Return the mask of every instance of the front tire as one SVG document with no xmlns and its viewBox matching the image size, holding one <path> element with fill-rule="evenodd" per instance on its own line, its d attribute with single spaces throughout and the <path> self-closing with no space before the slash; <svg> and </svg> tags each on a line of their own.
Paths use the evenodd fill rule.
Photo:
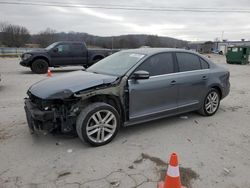
<svg viewBox="0 0 250 188">
<path fill-rule="evenodd" d="M 220 103 L 220 95 L 217 89 L 213 88 L 211 88 L 208 93 L 204 99 L 204 100 L 203 104 L 201 108 L 198 112 L 202 115 L 206 116 L 210 116 L 214 115 L 217 111 L 219 107 Z"/>
<path fill-rule="evenodd" d="M 76 127 L 77 133 L 79 137 L 82 141 L 86 141 L 88 143 L 93 146 L 101 146 L 111 142 L 116 135 L 120 126 L 120 117 L 116 109 L 112 106 L 108 104 L 100 102 L 96 102 L 89 105 L 85 108 L 82 110 L 77 119 L 76 123 Z"/>
<path fill-rule="evenodd" d="M 43 74 L 47 72 L 48 68 L 48 64 L 47 61 L 46 61 L 42 59 L 38 59 L 34 61 L 31 65 L 31 70 L 35 73 L 39 74 Z"/>
</svg>

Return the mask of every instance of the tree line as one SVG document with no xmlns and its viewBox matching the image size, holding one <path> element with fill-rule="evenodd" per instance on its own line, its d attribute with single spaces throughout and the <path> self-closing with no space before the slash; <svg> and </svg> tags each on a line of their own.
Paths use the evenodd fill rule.
<svg viewBox="0 0 250 188">
<path fill-rule="evenodd" d="M 142 46 L 159 47 L 166 47 L 183 48 L 187 47 L 188 43 L 187 41 L 180 40 L 173 38 L 154 35 L 125 35 L 117 36 L 103 37 L 87 34 L 89 33 L 75 32 L 67 32 L 69 33 L 61 32 L 56 32 L 54 29 L 48 28 L 42 31 L 37 34 L 30 34 L 29 30 L 23 26 L 16 25 L 5 23 L 0 23 L 0 46 L 15 47 L 23 47 L 27 44 L 36 44 L 43 48 L 54 42 L 59 41 L 84 41 L 87 45 L 91 47 L 110 48 L 116 48 L 120 49 L 129 48 L 137 48 Z"/>
</svg>

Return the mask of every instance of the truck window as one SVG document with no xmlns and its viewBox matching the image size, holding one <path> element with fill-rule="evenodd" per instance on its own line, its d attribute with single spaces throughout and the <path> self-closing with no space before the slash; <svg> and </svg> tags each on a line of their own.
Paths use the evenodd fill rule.
<svg viewBox="0 0 250 188">
<path fill-rule="evenodd" d="M 69 44 L 61 44 L 57 46 L 58 52 L 61 53 L 67 52 L 71 49 L 70 48 Z"/>
<path fill-rule="evenodd" d="M 79 43 L 74 43 L 76 44 L 71 44 L 72 51 L 78 52 L 82 52 L 87 50 L 86 49 L 84 45 Z"/>
</svg>

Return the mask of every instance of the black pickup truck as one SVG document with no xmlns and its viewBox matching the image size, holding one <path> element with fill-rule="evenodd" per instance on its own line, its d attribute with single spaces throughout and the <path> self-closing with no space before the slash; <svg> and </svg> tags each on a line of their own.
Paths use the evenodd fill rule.
<svg viewBox="0 0 250 188">
<path fill-rule="evenodd" d="M 56 42 L 48 46 L 47 48 L 39 50 L 27 52 L 21 55 L 22 61 L 21 59 L 20 65 L 27 67 L 30 67 L 33 72 L 39 74 L 46 73 L 49 67 L 73 66 L 77 65 L 81 65 L 86 68 L 90 66 L 100 60 L 119 50 L 101 49 L 87 49 L 85 42 L 69 42 Z"/>
</svg>

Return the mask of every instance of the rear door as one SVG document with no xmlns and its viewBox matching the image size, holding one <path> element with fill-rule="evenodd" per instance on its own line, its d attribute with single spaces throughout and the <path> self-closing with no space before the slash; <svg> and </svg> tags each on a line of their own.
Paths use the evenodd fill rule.
<svg viewBox="0 0 250 188">
<path fill-rule="evenodd" d="M 134 120 L 142 118 L 146 118 L 151 116 L 156 117 L 157 114 L 160 115 L 170 114 L 176 112 L 177 104 L 177 88 L 175 78 L 176 80 L 176 74 L 171 74 L 175 72 L 175 68 L 174 61 L 172 53 L 161 53 L 148 58 L 142 64 L 137 67 L 135 71 L 143 70 L 149 72 L 151 78 L 143 80 L 128 79 L 129 91 L 129 114 L 130 120 Z"/>
<path fill-rule="evenodd" d="M 74 65 L 82 65 L 87 64 L 87 50 L 85 45 L 81 43 L 72 43 L 71 46 L 71 55 L 72 59 L 71 64 Z"/>
<path fill-rule="evenodd" d="M 176 80 L 179 86 L 178 97 L 178 106 L 179 112 L 183 112 L 187 111 L 196 110 L 200 106 L 207 91 L 207 82 L 209 78 L 209 65 L 205 60 L 194 54 L 190 53 L 182 52 L 178 52 L 177 54 L 176 52 L 176 57 L 178 64 L 179 70 L 178 77 Z"/>
<path fill-rule="evenodd" d="M 72 60 L 70 53 L 70 44 L 68 43 L 60 43 L 49 52 L 51 57 L 51 61 L 53 65 L 58 66 L 62 65 L 66 65 L 70 64 L 70 63 Z"/>
</svg>

